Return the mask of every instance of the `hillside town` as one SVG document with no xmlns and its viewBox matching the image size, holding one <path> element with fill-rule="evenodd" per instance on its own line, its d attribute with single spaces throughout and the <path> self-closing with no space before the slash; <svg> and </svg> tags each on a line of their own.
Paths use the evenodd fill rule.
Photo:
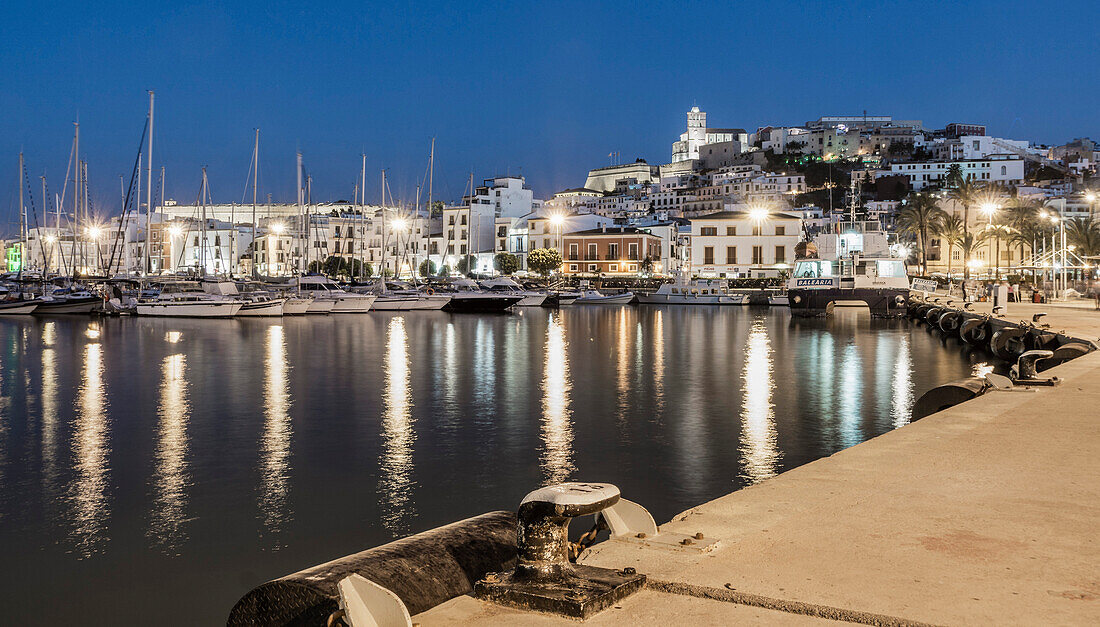
<svg viewBox="0 0 1100 627">
<path fill-rule="evenodd" d="M 578 185 L 538 200 L 522 175 L 497 176 L 470 182 L 461 200 L 450 204 L 423 197 L 412 203 L 368 204 L 357 191 L 354 201 L 313 202 L 306 178 L 294 203 L 224 204 L 207 198 L 187 204 L 164 198 L 152 176 L 123 216 L 97 217 L 85 194 L 74 192 L 22 221 L 23 237 L 4 242 L 8 269 L 105 276 L 121 274 L 190 274 L 280 277 L 314 270 L 342 279 L 530 273 L 583 277 L 662 277 L 776 278 L 784 276 L 800 253 L 835 259 L 853 252 L 905 256 L 910 273 L 942 277 L 1000 278 L 1006 272 L 1035 274 L 1064 267 L 1086 283 L 1100 253 L 1100 222 L 1095 218 L 1098 146 L 1086 137 L 1056 146 L 990 136 L 982 123 L 950 123 L 939 129 L 885 115 L 825 116 L 798 126 L 767 126 L 754 129 L 710 127 L 707 113 L 694 106 L 686 114 L 685 131 L 671 143 L 668 162 L 652 164 L 644 157 L 625 162 L 612 152 L 612 164 L 577 173 Z"/>
</svg>

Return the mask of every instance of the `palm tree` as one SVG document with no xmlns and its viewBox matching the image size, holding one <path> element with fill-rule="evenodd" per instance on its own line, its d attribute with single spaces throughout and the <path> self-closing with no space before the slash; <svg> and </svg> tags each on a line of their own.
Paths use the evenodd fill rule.
<svg viewBox="0 0 1100 627">
<path fill-rule="evenodd" d="M 995 238 L 996 248 L 994 255 L 995 263 L 995 275 L 998 280 L 1000 277 L 1000 244 L 1002 240 L 1010 238 L 1016 233 L 1015 229 L 1008 225 L 1003 223 L 994 223 L 989 225 L 985 231 L 989 238 Z"/>
<path fill-rule="evenodd" d="M 969 279 L 969 264 L 973 252 L 981 246 L 984 242 L 990 238 L 990 233 L 987 229 L 976 233 L 964 232 L 961 238 L 959 238 L 958 244 L 963 253 L 963 257 L 967 264 L 964 271 L 964 278 Z"/>
<path fill-rule="evenodd" d="M 929 240 L 929 233 L 934 232 L 938 224 L 946 215 L 944 211 L 938 207 L 935 197 L 927 193 L 913 193 L 906 199 L 905 206 L 898 214 L 897 221 L 899 232 L 910 235 L 916 238 L 921 260 L 922 274 L 927 274 L 927 251 Z"/>
<path fill-rule="evenodd" d="M 1006 224 L 1015 231 L 1010 237 L 1010 243 L 1019 244 L 1020 259 L 1024 259 L 1024 246 L 1033 247 L 1039 232 L 1039 204 L 1033 200 L 1014 198 L 1005 209 Z"/>
<path fill-rule="evenodd" d="M 944 217 L 939 221 L 934 231 L 935 235 L 944 240 L 948 244 L 947 268 L 949 277 L 951 273 L 953 248 L 958 245 L 965 232 L 963 226 L 962 221 L 955 215 L 945 213 Z"/>
<path fill-rule="evenodd" d="M 969 211 L 971 206 L 978 202 L 979 194 L 981 191 L 981 185 L 971 180 L 964 180 L 960 178 L 952 178 L 951 186 L 948 190 L 948 197 L 963 206 L 964 213 L 963 218 L 964 233 L 969 233 Z"/>
<path fill-rule="evenodd" d="M 1087 217 L 1078 217 L 1067 220 L 1066 225 L 1066 236 L 1069 243 L 1075 246 L 1075 250 L 1079 256 L 1086 257 L 1100 255 L 1100 221 L 1091 215 Z"/>
</svg>

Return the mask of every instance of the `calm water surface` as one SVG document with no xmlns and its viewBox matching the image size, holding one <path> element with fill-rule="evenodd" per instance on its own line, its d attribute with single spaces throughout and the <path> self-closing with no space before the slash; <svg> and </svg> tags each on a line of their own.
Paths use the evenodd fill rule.
<svg viewBox="0 0 1100 627">
<path fill-rule="evenodd" d="M 0 605 L 7 624 L 218 624 L 243 592 L 266 580 L 409 534 L 494 509 L 514 509 L 523 495 L 541 484 L 568 479 L 614 482 L 663 522 L 685 509 L 907 424 L 913 400 L 931 387 L 969 374 L 974 364 L 989 359 L 906 321 L 792 320 L 786 312 L 736 308 L 587 307 L 484 316 L 421 312 L 259 320 L 196 320 L 40 318 L 0 319 L 0 555 Z"/>
</svg>

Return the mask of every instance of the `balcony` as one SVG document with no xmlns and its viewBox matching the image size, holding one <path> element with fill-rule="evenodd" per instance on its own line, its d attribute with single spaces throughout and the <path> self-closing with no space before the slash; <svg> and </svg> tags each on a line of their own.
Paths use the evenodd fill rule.
<svg viewBox="0 0 1100 627">
<path fill-rule="evenodd" d="M 580 259 L 578 254 L 569 254 L 568 256 L 568 260 L 572 261 L 576 261 Z"/>
<path fill-rule="evenodd" d="M 597 261 L 601 258 L 597 255 L 586 254 L 584 258 L 585 261 Z"/>
</svg>

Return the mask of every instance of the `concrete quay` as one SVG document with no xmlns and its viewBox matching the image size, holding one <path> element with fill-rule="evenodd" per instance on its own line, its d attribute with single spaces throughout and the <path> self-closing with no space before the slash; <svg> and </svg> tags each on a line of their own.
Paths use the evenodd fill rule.
<svg viewBox="0 0 1100 627">
<path fill-rule="evenodd" d="M 660 527 L 661 534 L 703 534 L 704 540 L 687 547 L 628 537 L 599 543 L 582 555 L 582 563 L 611 568 L 633 567 L 649 577 L 647 589 L 586 621 L 594 625 L 744 624 L 817 624 L 837 621 L 884 625 L 943 624 L 1100 625 L 1100 352 L 1094 352 L 1044 372 L 1063 379 L 1058 387 L 991 392 L 830 456 L 688 510 Z M 553 625 L 576 621 L 495 606 L 464 595 L 412 618 L 421 625 Z M 1100 337 L 1100 316 L 1092 301 L 1047 304 L 1009 303 L 1006 321 L 1028 320 L 1042 310 L 1053 330 L 1094 342 Z M 975 303 L 974 310 L 989 312 L 989 303 Z"/>
</svg>

